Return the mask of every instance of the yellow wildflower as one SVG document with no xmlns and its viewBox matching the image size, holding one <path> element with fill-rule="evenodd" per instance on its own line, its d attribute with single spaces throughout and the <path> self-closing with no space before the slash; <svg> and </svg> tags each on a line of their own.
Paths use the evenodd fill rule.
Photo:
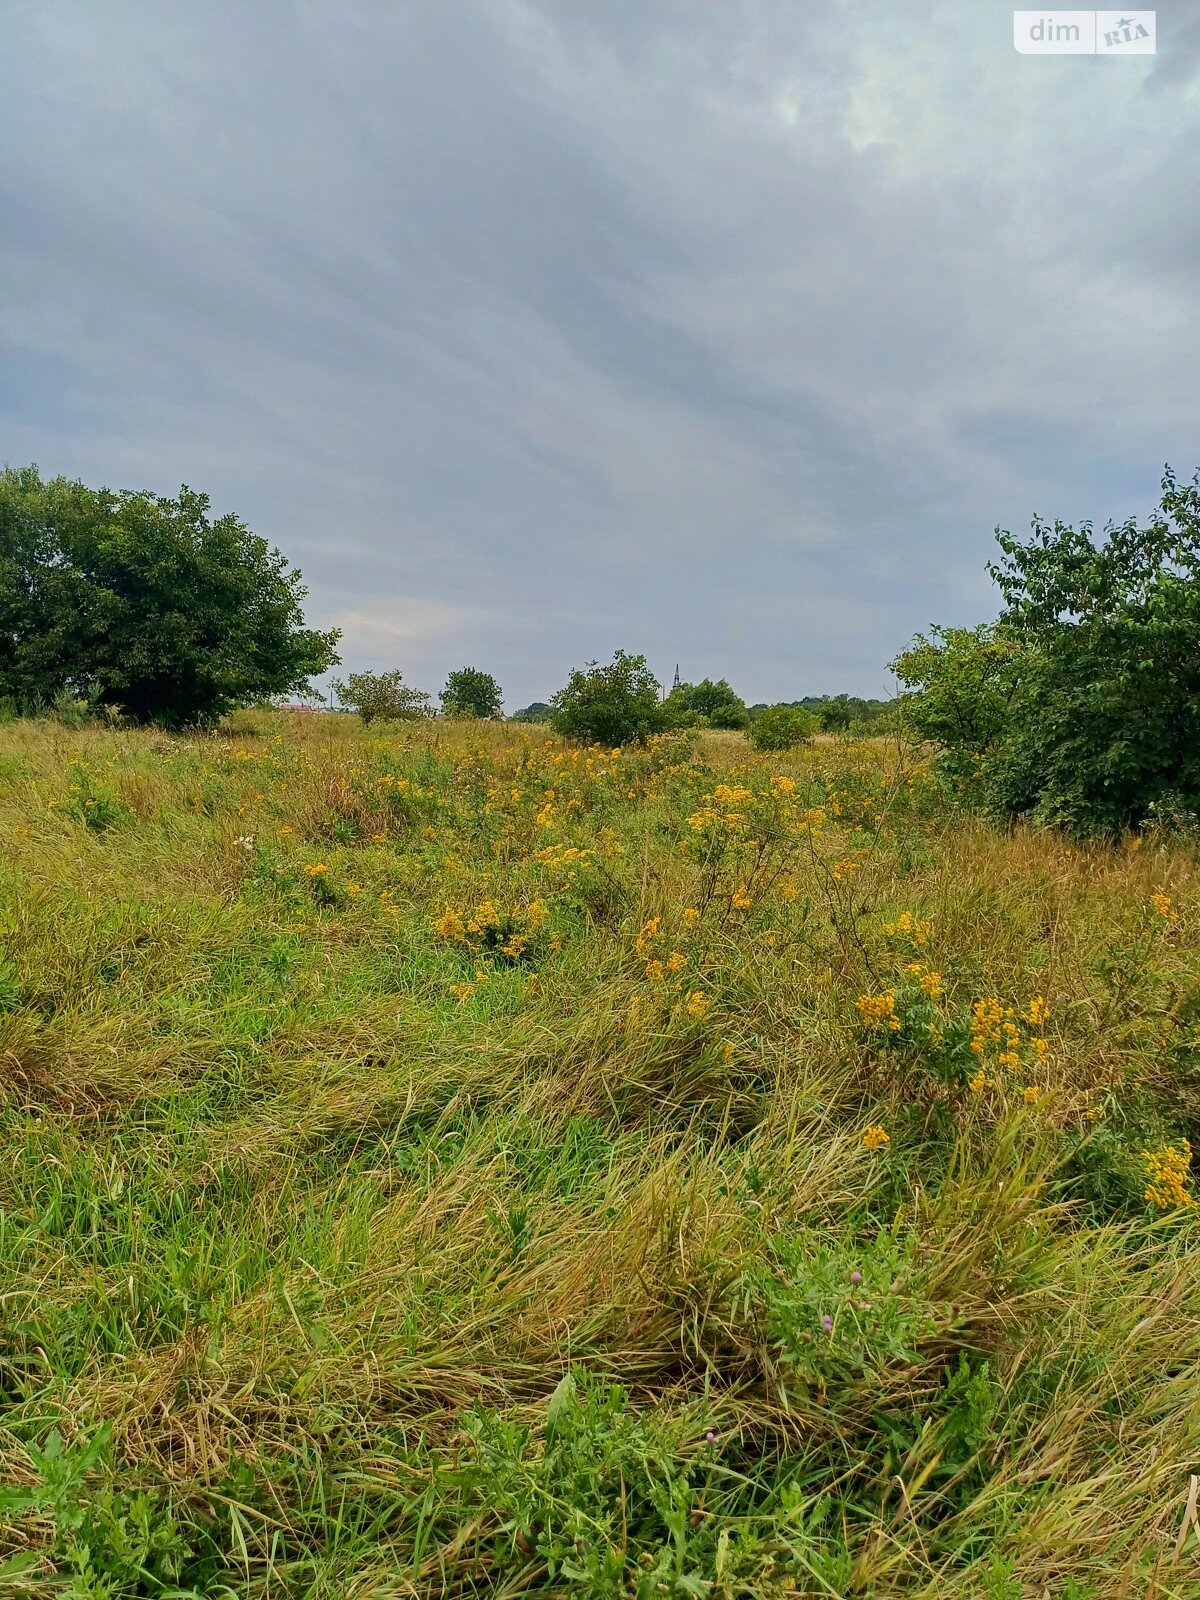
<svg viewBox="0 0 1200 1600">
<path fill-rule="evenodd" d="M 1178 913 L 1170 896 L 1161 889 L 1154 892 L 1150 897 L 1150 901 L 1156 913 L 1166 922 L 1172 922 L 1178 920 Z"/>
<path fill-rule="evenodd" d="M 671 973 L 675 974 L 681 971 L 687 965 L 687 959 L 685 955 L 678 951 L 672 951 L 668 957 L 666 963 L 667 968 Z"/>
<path fill-rule="evenodd" d="M 861 994 L 855 1002 L 864 1025 L 870 1029 L 886 1028 L 891 1031 L 899 1031 L 901 1024 L 895 1013 L 895 993 L 891 989 L 878 994 Z"/>
<path fill-rule="evenodd" d="M 1196 1200 L 1187 1187 L 1192 1150 L 1188 1140 L 1180 1139 L 1177 1144 L 1168 1144 L 1156 1150 L 1142 1150 L 1141 1156 L 1150 1178 L 1143 1195 L 1147 1202 L 1163 1210 L 1195 1206 Z"/>
<path fill-rule="evenodd" d="M 694 1018 L 700 1018 L 704 1016 L 710 1006 L 710 1001 L 703 991 L 695 990 L 689 994 L 686 1004 L 687 1013 Z"/>
<path fill-rule="evenodd" d="M 863 1135 L 862 1142 L 865 1148 L 870 1151 L 878 1149 L 890 1142 L 890 1136 L 881 1124 L 868 1127 Z"/>
<path fill-rule="evenodd" d="M 436 933 L 442 938 L 455 941 L 463 941 L 467 935 L 462 914 L 453 908 L 448 906 L 440 917 L 435 920 L 433 925 Z"/>
</svg>

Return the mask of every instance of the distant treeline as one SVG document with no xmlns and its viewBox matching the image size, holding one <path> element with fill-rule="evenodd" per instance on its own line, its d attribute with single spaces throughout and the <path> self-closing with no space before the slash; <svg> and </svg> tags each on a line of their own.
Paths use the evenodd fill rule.
<svg viewBox="0 0 1200 1600">
<path fill-rule="evenodd" d="M 765 701 L 746 705 L 725 680 L 706 680 L 698 685 L 682 685 L 666 697 L 665 706 L 679 713 L 678 725 L 746 729 L 771 707 Z M 840 694 L 805 697 L 775 704 L 805 711 L 813 718 L 819 730 L 826 732 L 846 732 L 871 725 L 871 732 L 883 732 L 894 715 L 895 702 Z M 512 720 L 533 723 L 549 722 L 555 713 L 551 703 L 535 701 L 513 713 Z"/>
</svg>

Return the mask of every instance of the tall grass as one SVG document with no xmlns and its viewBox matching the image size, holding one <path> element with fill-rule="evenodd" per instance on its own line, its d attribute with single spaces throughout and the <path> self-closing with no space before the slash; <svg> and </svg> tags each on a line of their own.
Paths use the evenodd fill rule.
<svg viewBox="0 0 1200 1600">
<path fill-rule="evenodd" d="M 1200 1125 L 1200 904 L 1191 849 L 1164 836 L 1074 849 L 1052 834 L 991 832 L 960 810 L 929 768 L 887 742 L 820 741 L 791 756 L 756 757 L 738 735 L 621 753 L 568 750 L 536 728 L 426 722 L 377 733 L 348 718 L 241 714 L 212 738 L 17 722 L 0 728 L 0 1590 L 17 1594 L 306 1596 L 553 1595 L 1171 1597 L 1200 1593 L 1200 1538 L 1184 1517 L 1200 1451 L 1200 1271 L 1186 1146 Z"/>
</svg>

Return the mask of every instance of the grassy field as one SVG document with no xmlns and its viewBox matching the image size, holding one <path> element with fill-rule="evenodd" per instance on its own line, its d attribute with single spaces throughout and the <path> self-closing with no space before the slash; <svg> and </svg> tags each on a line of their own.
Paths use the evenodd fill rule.
<svg viewBox="0 0 1200 1600">
<path fill-rule="evenodd" d="M 568 749 L 537 728 L 422 722 L 376 733 L 349 717 L 241 714 L 212 738 L 10 722 L 0 733 L 0 1592 L 31 1595 L 578 1596 L 1177 1597 L 1200 1595 L 1200 1541 L 1184 1517 L 1200 1453 L 1200 1275 L 1185 1139 L 1200 1125 L 1200 904 L 1193 851 L 1162 836 L 1081 848 L 1044 833 L 997 834 L 954 809 L 931 771 L 892 744 L 826 741 L 768 760 L 734 734 L 625 752 Z"/>
</svg>

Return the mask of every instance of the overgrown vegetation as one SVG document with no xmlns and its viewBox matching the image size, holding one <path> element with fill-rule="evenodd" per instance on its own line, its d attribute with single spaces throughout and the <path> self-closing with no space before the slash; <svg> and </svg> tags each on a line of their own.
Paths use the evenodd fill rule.
<svg viewBox="0 0 1200 1600">
<path fill-rule="evenodd" d="M 750 727 L 750 739 L 759 751 L 783 751 L 791 749 L 811 738 L 817 729 L 816 719 L 800 707 L 781 704 L 763 709 L 754 719 Z"/>
<path fill-rule="evenodd" d="M 1095 536 L 1092 529 L 1036 520 L 1028 543 L 998 530 L 1003 559 L 991 569 L 1005 606 L 996 624 L 974 630 L 933 630 L 900 656 L 893 666 L 911 691 L 906 710 L 913 731 L 944 746 L 948 765 L 994 816 L 1025 817 L 1079 834 L 1119 831 L 1157 814 L 1195 817 L 1200 808 L 1200 479 L 1182 485 L 1167 471 L 1160 506 L 1144 527 L 1133 520 Z"/>
<path fill-rule="evenodd" d="M 958 778 L 888 742 L 821 739 L 769 756 L 729 731 L 585 749 L 520 725 L 419 719 L 380 730 L 351 717 L 242 713 L 209 737 L 26 720 L 0 726 L 0 1479 L 0 1570 L 12 1594 L 266 1596 L 862 1596 L 960 1600 L 1193 1595 L 1200 1551 L 1183 1518 L 1200 1445 L 1200 1277 L 1189 1147 L 1200 1135 L 1200 898 L 1192 849 L 1157 825 L 1124 842 L 1069 846 L 1051 832 L 996 833 L 961 809 Z"/>
</svg>

